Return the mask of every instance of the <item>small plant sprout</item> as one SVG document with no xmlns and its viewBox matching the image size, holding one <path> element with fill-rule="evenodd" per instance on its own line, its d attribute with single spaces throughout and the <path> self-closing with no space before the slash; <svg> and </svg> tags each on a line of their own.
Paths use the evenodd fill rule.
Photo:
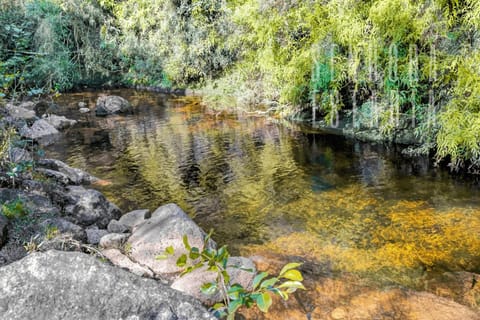
<svg viewBox="0 0 480 320">
<path fill-rule="evenodd" d="M 184 234 L 183 241 L 187 253 L 180 255 L 176 262 L 177 266 L 186 269 L 179 275 L 182 276 L 202 267 L 207 267 L 207 270 L 217 274 L 216 281 L 205 283 L 200 288 L 201 292 L 207 295 L 212 295 L 220 292 L 223 302 L 215 304 L 212 308 L 213 314 L 217 317 L 221 319 L 233 320 L 237 311 L 242 307 L 250 308 L 256 306 L 261 312 L 267 313 L 272 303 L 272 294 L 280 296 L 282 299 L 287 300 L 290 294 L 299 289 L 305 290 L 303 283 L 303 277 L 301 273 L 297 268 L 301 266 L 301 263 L 289 263 L 282 268 L 278 276 L 272 276 L 266 272 L 262 272 L 255 275 L 251 288 L 246 288 L 236 283 L 232 284 L 230 275 L 226 268 L 239 268 L 238 266 L 228 265 L 228 259 L 230 255 L 226 246 L 216 249 L 212 249 L 207 245 L 212 233 L 212 231 L 205 237 L 203 249 L 190 246 L 187 236 Z M 169 245 L 162 254 L 158 255 L 155 259 L 164 259 L 174 255 L 174 248 Z"/>
</svg>

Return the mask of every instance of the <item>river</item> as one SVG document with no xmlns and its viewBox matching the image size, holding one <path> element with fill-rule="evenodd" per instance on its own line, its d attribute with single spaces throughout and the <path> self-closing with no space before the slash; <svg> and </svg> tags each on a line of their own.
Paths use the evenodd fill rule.
<svg viewBox="0 0 480 320">
<path fill-rule="evenodd" d="M 283 261 L 305 261 L 310 284 L 317 293 L 315 298 L 304 297 L 303 301 L 318 302 L 318 278 L 344 279 L 343 284 L 354 282 L 354 288 L 404 288 L 432 291 L 428 283 L 441 283 L 446 274 L 458 274 L 462 272 L 480 272 L 480 189 L 474 180 L 454 178 L 446 170 L 436 168 L 426 158 L 404 159 L 395 147 L 357 142 L 333 135 L 316 133 L 279 119 L 242 114 L 230 115 L 208 111 L 195 97 L 178 97 L 123 89 L 107 92 L 127 98 L 134 107 L 134 115 L 97 117 L 93 113 L 79 114 L 77 104 L 84 100 L 92 109 L 100 92 L 88 92 L 65 94 L 57 98 L 63 114 L 80 121 L 80 125 L 66 132 L 60 142 L 46 149 L 47 155 L 87 171 L 108 182 L 96 187 L 125 212 L 141 208 L 153 209 L 170 202 L 178 203 L 205 230 L 215 229 L 214 238 L 219 244 L 227 244 L 231 252 Z M 479 295 L 471 303 L 460 297 L 448 296 L 478 310 Z"/>
</svg>

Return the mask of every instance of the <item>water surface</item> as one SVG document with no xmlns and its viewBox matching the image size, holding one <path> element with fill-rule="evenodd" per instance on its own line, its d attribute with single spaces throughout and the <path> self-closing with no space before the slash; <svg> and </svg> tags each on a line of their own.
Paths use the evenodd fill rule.
<svg viewBox="0 0 480 320">
<path fill-rule="evenodd" d="M 85 101 L 93 108 L 98 92 L 88 92 L 63 95 L 56 102 L 65 107 L 63 114 L 81 121 L 81 125 L 66 132 L 63 140 L 47 150 L 48 155 L 65 161 L 112 183 L 99 189 L 125 212 L 140 208 L 154 209 L 165 203 L 176 202 L 204 229 L 214 228 L 216 242 L 229 245 L 231 251 L 246 254 L 269 253 L 311 261 L 327 268 L 330 273 L 350 273 L 383 285 L 400 285 L 422 289 L 426 278 L 445 271 L 480 271 L 480 190 L 474 182 L 452 178 L 446 171 L 435 168 L 425 159 L 404 159 L 391 147 L 351 141 L 338 136 L 303 131 L 295 125 L 261 117 L 209 113 L 195 98 L 179 98 L 151 93 L 123 90 L 110 92 L 125 97 L 135 106 L 134 115 L 99 118 L 92 114 L 82 115 L 77 112 L 78 101 Z"/>
</svg>

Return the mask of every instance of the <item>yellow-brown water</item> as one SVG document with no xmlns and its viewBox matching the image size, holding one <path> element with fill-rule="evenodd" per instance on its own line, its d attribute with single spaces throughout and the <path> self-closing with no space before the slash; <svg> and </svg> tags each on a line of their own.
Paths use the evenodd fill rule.
<svg viewBox="0 0 480 320">
<path fill-rule="evenodd" d="M 152 209 L 169 202 L 178 203 L 204 229 L 214 228 L 217 242 L 228 245 L 232 252 L 263 257 L 268 261 L 304 261 L 311 295 L 304 293 L 303 301 L 309 301 L 312 306 L 299 308 L 312 317 L 330 319 L 330 312 L 324 318 L 319 311 L 318 292 L 326 280 L 339 281 L 347 292 L 366 292 L 372 288 L 381 289 L 397 287 L 434 292 L 429 283 L 447 283 L 442 280 L 445 275 L 480 271 L 480 189 L 471 181 L 460 181 L 449 176 L 447 172 L 432 168 L 426 159 L 406 160 L 386 147 L 349 141 L 337 136 L 306 133 L 292 125 L 270 119 L 238 115 L 209 114 L 195 99 L 181 99 L 149 93 L 122 90 L 113 92 L 127 98 L 135 107 L 134 115 L 97 118 L 94 114 L 80 115 L 76 110 L 78 101 L 86 101 L 93 107 L 98 93 L 89 92 L 60 96 L 57 101 L 64 109 L 63 114 L 81 121 L 81 125 L 65 133 L 65 138 L 46 152 L 51 156 L 58 158 L 110 182 L 96 187 L 125 212 L 140 208 Z M 480 296 L 477 291 L 469 300 L 452 294 L 446 296 L 478 311 Z M 332 301 L 332 310 L 339 305 L 342 301 Z"/>
</svg>

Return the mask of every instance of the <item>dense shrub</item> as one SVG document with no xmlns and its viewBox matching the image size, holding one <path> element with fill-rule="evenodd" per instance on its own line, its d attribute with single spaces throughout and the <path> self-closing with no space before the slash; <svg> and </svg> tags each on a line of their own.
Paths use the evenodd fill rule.
<svg viewBox="0 0 480 320">
<path fill-rule="evenodd" d="M 136 84 L 164 86 L 200 86 L 204 88 L 207 103 L 223 107 L 268 105 L 280 108 L 285 115 L 294 110 L 315 110 L 315 115 L 334 125 L 343 110 L 351 110 L 353 130 L 375 129 L 385 139 L 393 139 L 400 129 L 413 132 L 424 145 L 424 152 L 436 148 L 438 159 L 449 159 L 453 169 L 468 164 L 473 170 L 479 163 L 479 138 L 477 134 L 479 90 L 480 2 L 476 0 L 440 0 L 424 1 L 402 0 L 308 0 L 127 0 L 123 1 L 105 0 L 0 0 L 0 44 L 0 83 L 4 94 L 65 90 L 80 84 L 90 85 L 107 83 Z"/>
<path fill-rule="evenodd" d="M 58 1 L 54 0 L 18 1 L 2 0 L 0 4 L 5 9 L 0 12 L 0 21 L 2 30 L 0 37 L 2 48 L 0 54 L 3 94 L 11 94 L 16 92 L 45 93 L 53 89 L 62 91 L 69 89 L 78 84 L 92 84 L 105 81 L 111 77 L 114 67 L 110 52 L 101 37 L 100 29 L 107 24 L 109 19 L 98 5 L 91 1 Z"/>
</svg>

